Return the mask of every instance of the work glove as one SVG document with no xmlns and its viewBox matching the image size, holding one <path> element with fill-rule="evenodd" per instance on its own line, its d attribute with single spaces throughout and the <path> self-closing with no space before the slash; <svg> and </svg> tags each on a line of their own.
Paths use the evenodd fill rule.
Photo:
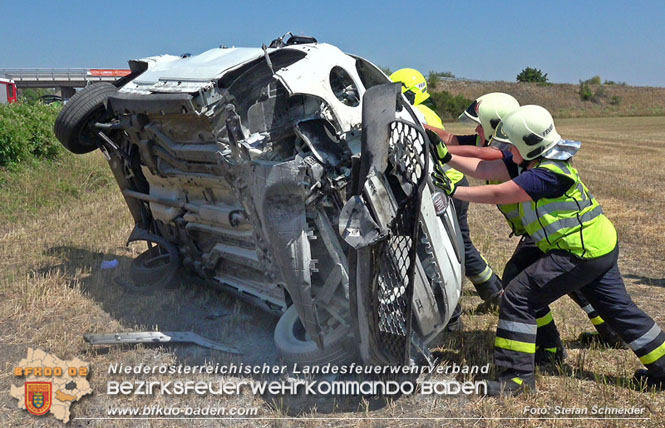
<svg viewBox="0 0 665 428">
<path fill-rule="evenodd" d="M 444 170 L 443 164 L 436 164 L 433 171 L 431 175 L 432 180 L 434 185 L 444 191 L 447 195 L 452 197 L 455 192 L 457 187 L 449 178 L 446 174 Z"/>
<path fill-rule="evenodd" d="M 449 152 L 447 148 L 447 147 L 443 141 L 439 141 L 436 145 L 436 156 L 439 163 L 444 164 L 448 163 L 452 158 L 452 156 Z"/>
<path fill-rule="evenodd" d="M 430 144 L 430 150 L 434 152 L 434 158 L 439 162 L 444 164 L 450 161 L 452 157 L 443 141 L 440 136 L 430 129 L 426 129 L 427 136 L 429 137 Z"/>
</svg>

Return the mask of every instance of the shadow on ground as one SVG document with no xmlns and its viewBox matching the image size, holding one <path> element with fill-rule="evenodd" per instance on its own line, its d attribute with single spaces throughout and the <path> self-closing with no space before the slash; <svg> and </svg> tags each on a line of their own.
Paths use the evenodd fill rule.
<svg viewBox="0 0 665 428">
<path fill-rule="evenodd" d="M 171 284 L 144 287 L 135 285 L 128 274 L 132 259 L 130 250 L 126 250 L 128 255 L 108 254 L 90 251 L 84 248 L 60 246 L 47 249 L 46 254 L 57 258 L 60 262 L 41 269 L 41 273 L 56 270 L 63 272 L 66 277 L 79 279 L 82 292 L 98 303 L 102 309 L 127 328 L 123 331 L 192 331 L 208 339 L 233 346 L 243 352 L 239 356 L 188 344 L 157 344 L 153 346 L 168 346 L 177 357 L 179 363 L 190 365 L 208 364 L 283 365 L 273 341 L 273 332 L 277 321 L 276 317 L 239 300 L 232 295 L 216 289 L 195 275 L 181 270 Z M 310 396 L 301 395 L 266 395 L 262 397 L 266 405 L 292 416 L 313 411 L 324 413 L 348 412 L 361 410 L 375 410 L 385 406 L 385 399 L 342 396 Z M 271 380 L 277 378 L 262 374 L 238 375 L 259 380 Z M 117 260 L 117 268 L 101 270 L 101 262 Z M 109 353 L 109 346 L 99 346 L 94 348 L 97 354 Z M 95 331 L 89 333 L 113 333 L 116 331 Z M 117 345 L 127 347 L 133 345 Z"/>
<path fill-rule="evenodd" d="M 636 284 L 641 285 L 654 286 L 661 287 L 665 287 L 665 278 L 660 278 L 660 279 L 630 274 L 626 274 L 628 275 L 624 275 L 624 278 L 636 280 Z"/>
<path fill-rule="evenodd" d="M 208 339 L 237 347 L 244 353 L 236 356 L 213 350 L 192 345 L 171 345 L 176 355 L 186 364 L 200 364 L 206 361 L 221 362 L 242 362 L 246 364 L 277 364 L 279 359 L 271 337 L 277 318 L 269 314 L 259 311 L 223 292 L 216 290 L 194 275 L 182 271 L 173 279 L 171 284 L 160 284 L 153 286 L 137 286 L 130 278 L 128 272 L 132 257 L 94 252 L 81 248 L 62 246 L 48 249 L 47 254 L 58 258 L 63 262 L 41 270 L 59 269 L 67 276 L 79 276 L 82 291 L 98 302 L 103 309 L 129 329 L 136 331 L 147 330 L 174 331 L 192 331 Z M 112 269 L 101 269 L 101 262 L 117 259 L 118 265 Z M 92 271 L 88 274 L 83 271 L 87 268 Z"/>
<path fill-rule="evenodd" d="M 473 356 L 474 360 L 465 363 L 471 365 L 481 365 L 493 360 L 493 347 L 486 345 L 493 341 L 494 333 L 490 331 L 475 330 L 451 334 L 442 344 L 442 348 L 433 352 L 434 356 L 445 362 L 461 362 L 465 356 Z M 545 376 L 558 376 L 569 377 L 581 380 L 589 380 L 599 383 L 640 391 L 645 391 L 644 386 L 637 383 L 631 378 L 609 375 L 601 375 L 592 371 L 584 369 L 584 361 L 578 361 L 577 366 L 582 368 L 581 370 L 571 366 L 564 361 L 563 363 L 546 365 L 536 369 Z M 603 347 L 599 345 L 586 345 L 578 341 L 569 341 L 564 344 L 567 349 L 589 349 L 593 347 L 600 349 L 616 349 L 609 347 Z M 496 376 L 495 368 L 490 364 L 490 373 L 486 376 L 481 375 L 476 377 L 492 379 Z"/>
</svg>

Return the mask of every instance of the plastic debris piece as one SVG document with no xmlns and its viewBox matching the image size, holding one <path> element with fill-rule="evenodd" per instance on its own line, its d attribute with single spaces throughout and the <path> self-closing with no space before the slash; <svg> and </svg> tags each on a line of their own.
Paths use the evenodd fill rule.
<svg viewBox="0 0 665 428">
<path fill-rule="evenodd" d="M 117 265 L 119 264 L 117 259 L 107 261 L 107 260 L 102 261 L 100 268 L 103 270 L 112 269 L 113 269 L 119 266 Z"/>
<path fill-rule="evenodd" d="M 84 340 L 93 345 L 107 345 L 122 344 L 145 343 L 177 343 L 192 343 L 207 348 L 235 354 L 243 354 L 237 348 L 209 340 L 193 332 L 155 332 L 133 332 L 119 333 L 97 334 L 84 334 Z"/>
</svg>

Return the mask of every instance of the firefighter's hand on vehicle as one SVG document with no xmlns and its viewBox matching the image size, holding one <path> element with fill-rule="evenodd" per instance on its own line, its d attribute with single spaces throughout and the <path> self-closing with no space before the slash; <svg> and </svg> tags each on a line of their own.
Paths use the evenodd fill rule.
<svg viewBox="0 0 665 428">
<path fill-rule="evenodd" d="M 443 164 L 447 163 L 452 159 L 452 155 L 449 152 L 447 147 L 443 141 L 439 141 L 436 146 L 436 156 L 438 161 Z"/>
<path fill-rule="evenodd" d="M 434 185 L 441 189 L 449 196 L 453 196 L 456 190 L 456 186 L 448 177 L 445 173 L 444 169 L 442 164 L 435 165 L 434 170 L 431 175 Z"/>
</svg>

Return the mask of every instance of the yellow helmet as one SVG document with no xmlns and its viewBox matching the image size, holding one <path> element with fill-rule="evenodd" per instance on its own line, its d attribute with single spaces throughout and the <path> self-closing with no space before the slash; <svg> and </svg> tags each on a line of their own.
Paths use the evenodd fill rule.
<svg viewBox="0 0 665 428">
<path fill-rule="evenodd" d="M 458 117 L 461 122 L 480 124 L 482 126 L 487 142 L 493 137 L 499 141 L 504 142 L 509 142 L 497 138 L 494 136 L 496 128 L 502 118 L 516 110 L 520 107 L 518 101 L 512 96 L 508 94 L 495 92 L 486 94 L 478 98 Z"/>
<path fill-rule="evenodd" d="M 535 105 L 527 105 L 521 107 L 504 117 L 497 127 L 496 133 L 501 139 L 515 145 L 524 160 L 531 160 L 536 158 L 554 147 L 562 139 L 555 128 L 553 119 L 551 115 L 545 108 Z"/>
<path fill-rule="evenodd" d="M 399 70 L 398 70 L 391 74 L 390 79 L 394 82 L 402 84 L 402 92 L 413 105 L 419 105 L 430 97 L 430 95 L 427 91 L 427 82 L 424 76 L 417 70 L 410 68 L 404 68 Z"/>
</svg>

